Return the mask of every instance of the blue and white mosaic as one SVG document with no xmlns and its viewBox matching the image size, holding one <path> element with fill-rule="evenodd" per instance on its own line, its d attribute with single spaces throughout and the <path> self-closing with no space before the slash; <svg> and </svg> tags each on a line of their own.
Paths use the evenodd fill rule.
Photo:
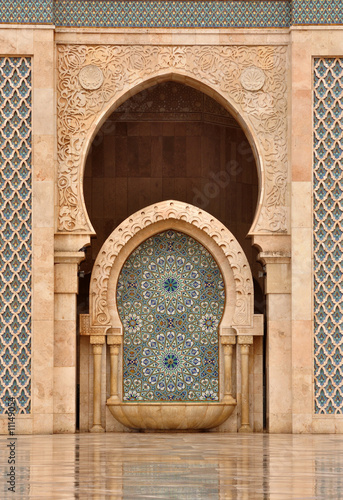
<svg viewBox="0 0 343 500">
<path fill-rule="evenodd" d="M 313 222 L 314 238 L 314 325 L 315 340 L 314 351 L 315 364 L 314 368 L 315 382 L 315 414 L 343 414 L 343 408 L 343 252 L 343 177 L 342 173 L 343 161 L 343 58 L 317 58 L 314 63 L 314 171 L 313 184 L 314 218 Z"/>
<path fill-rule="evenodd" d="M 31 230 L 32 226 L 31 217 L 32 190 L 31 185 L 31 131 L 32 114 L 31 59 L 19 57 L 10 58 L 0 57 L 0 64 L 0 196 L 0 401 L 0 413 L 5 413 L 9 397 L 15 397 L 18 413 L 23 414 L 30 413 L 31 397 L 31 259 L 32 251 Z"/>
<path fill-rule="evenodd" d="M 123 401 L 219 401 L 219 381 L 218 366 L 219 360 L 218 329 L 223 313 L 225 301 L 225 292 L 222 274 L 212 255 L 198 242 L 189 236 L 175 231 L 169 230 L 147 239 L 132 253 L 125 263 L 119 276 L 117 290 L 117 304 L 124 331 L 123 374 Z"/>
</svg>

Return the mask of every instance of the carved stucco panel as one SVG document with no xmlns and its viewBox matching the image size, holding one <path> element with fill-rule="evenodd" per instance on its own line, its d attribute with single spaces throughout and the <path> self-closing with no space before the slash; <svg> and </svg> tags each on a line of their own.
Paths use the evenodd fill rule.
<svg viewBox="0 0 343 500">
<path fill-rule="evenodd" d="M 169 219 L 178 219 L 193 225 L 202 230 L 212 238 L 223 251 L 233 272 L 236 292 L 236 305 L 233 320 L 234 325 L 252 326 L 253 318 L 253 282 L 249 264 L 243 251 L 238 242 L 229 230 L 216 219 L 206 212 L 191 205 L 175 201 L 166 201 L 148 207 L 141 211 L 137 212 L 127 219 L 114 230 L 102 247 L 94 264 L 90 286 L 90 303 L 91 325 L 110 325 L 110 317 L 108 309 L 108 299 L 107 295 L 109 278 L 113 264 L 120 251 L 131 238 L 141 230 L 157 222 Z"/>
<path fill-rule="evenodd" d="M 255 139 L 262 158 L 264 172 L 261 205 L 258 218 L 255 222 L 252 233 L 288 232 L 288 213 L 287 186 L 288 177 L 287 140 L 287 105 L 286 62 L 287 48 L 282 46 L 163 46 L 59 45 L 58 50 L 58 181 L 59 201 L 58 232 L 93 232 L 84 207 L 82 185 L 83 178 L 82 165 L 85 152 L 91 136 L 90 131 L 109 107 L 119 96 L 145 81 L 162 74 L 173 73 L 187 76 L 204 84 L 213 89 L 226 99 L 249 127 Z M 79 77 L 81 69 L 90 65 L 97 66 L 103 75 L 103 83 L 99 89 L 87 90 L 80 85 Z M 266 75 L 263 87 L 257 91 L 249 91 L 242 87 L 241 74 L 250 67 L 258 68 Z"/>
</svg>

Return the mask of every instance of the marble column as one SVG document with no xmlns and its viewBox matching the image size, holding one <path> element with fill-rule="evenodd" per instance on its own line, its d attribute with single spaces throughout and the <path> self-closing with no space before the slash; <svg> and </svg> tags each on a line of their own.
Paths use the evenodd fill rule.
<svg viewBox="0 0 343 500">
<path fill-rule="evenodd" d="M 93 425 L 89 432 L 96 433 L 105 432 L 101 424 L 101 363 L 103 347 L 105 343 L 105 335 L 90 335 L 90 342 L 93 347 Z"/>
<path fill-rule="evenodd" d="M 249 351 L 250 347 L 253 343 L 253 336 L 248 336 L 242 335 L 238 337 L 238 343 L 241 347 L 241 413 L 241 426 L 239 430 L 240 433 L 247 432 L 253 432 L 250 426 L 249 413 Z"/>
<path fill-rule="evenodd" d="M 233 347 L 236 343 L 236 336 L 221 336 L 221 343 L 223 347 L 224 355 L 224 397 L 223 402 L 230 403 L 234 402 L 232 395 L 232 365 Z"/>
<path fill-rule="evenodd" d="M 110 347 L 110 395 L 109 402 L 119 402 L 118 387 L 118 359 L 121 343 L 122 345 L 122 336 L 116 335 L 107 335 L 107 343 Z"/>
</svg>

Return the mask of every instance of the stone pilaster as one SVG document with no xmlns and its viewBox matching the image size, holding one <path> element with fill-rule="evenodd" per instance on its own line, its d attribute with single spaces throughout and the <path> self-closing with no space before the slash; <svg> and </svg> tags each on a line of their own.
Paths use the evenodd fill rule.
<svg viewBox="0 0 343 500">
<path fill-rule="evenodd" d="M 54 433 L 71 433 L 75 432 L 76 419 L 76 393 L 77 341 L 76 326 L 77 318 L 76 301 L 78 290 L 78 266 L 84 257 L 84 252 L 55 252 L 55 311 L 54 334 L 54 415 Z"/>
</svg>

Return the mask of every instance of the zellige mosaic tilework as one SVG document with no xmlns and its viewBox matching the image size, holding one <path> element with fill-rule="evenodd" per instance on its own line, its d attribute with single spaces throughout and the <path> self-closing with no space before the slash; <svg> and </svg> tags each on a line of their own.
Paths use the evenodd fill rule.
<svg viewBox="0 0 343 500">
<path fill-rule="evenodd" d="M 290 25 L 291 17 L 291 7 L 290 2 L 281 0 L 277 1 L 264 0 L 260 1 L 243 0 L 213 1 L 170 1 L 166 0 L 128 1 L 119 1 L 105 0 L 101 1 L 83 0 L 56 0 L 55 5 L 55 22 L 57 26 L 137 27 L 269 27 L 286 27 Z"/>
<path fill-rule="evenodd" d="M 29 24 L 40 24 L 53 23 L 53 0 L 5 0 L 1 2 L 0 9 L 0 23 L 9 23 L 14 24 L 18 23 Z"/>
<path fill-rule="evenodd" d="M 311 24 L 317 25 L 343 24 L 343 7 L 342 0 L 294 0 L 292 3 L 292 24 L 306 25 Z"/>
<path fill-rule="evenodd" d="M 125 263 L 119 276 L 117 290 L 117 304 L 124 331 L 123 378 L 123 401 L 219 401 L 218 348 L 218 327 L 224 310 L 225 296 L 223 277 L 217 264 L 209 252 L 199 242 L 184 234 L 170 230 L 154 236 L 143 242 L 130 256 Z"/>
<path fill-rule="evenodd" d="M 11 58 L 1 57 L 0 62 L 0 193 L 0 400 L 0 413 L 5 413 L 9 396 L 15 398 L 18 413 L 23 414 L 30 413 L 31 391 L 31 256 L 32 252 L 31 229 L 31 205 L 32 201 L 31 180 L 31 124 L 32 116 L 31 59 L 18 57 Z"/>
<path fill-rule="evenodd" d="M 315 364 L 315 414 L 343 414 L 343 408 L 343 252 L 343 178 L 342 174 L 343 162 L 343 58 L 317 58 L 314 64 L 314 165 L 313 188 L 314 212 L 314 318 L 315 340 L 314 350 Z"/>
<path fill-rule="evenodd" d="M 341 0 L 262 0 L 228 0 L 224 1 L 212 0 L 179 1 L 165 0 L 62 0 L 41 0 L 37 1 L 29 0 L 4 0 L 0 6 L 1 22 L 6 23 L 40 24 L 44 23 L 53 24 L 57 26 L 90 27 L 240 27 L 250 28 L 255 27 L 272 27 L 279 28 L 293 25 L 324 24 L 343 24 L 343 12 Z"/>
</svg>

